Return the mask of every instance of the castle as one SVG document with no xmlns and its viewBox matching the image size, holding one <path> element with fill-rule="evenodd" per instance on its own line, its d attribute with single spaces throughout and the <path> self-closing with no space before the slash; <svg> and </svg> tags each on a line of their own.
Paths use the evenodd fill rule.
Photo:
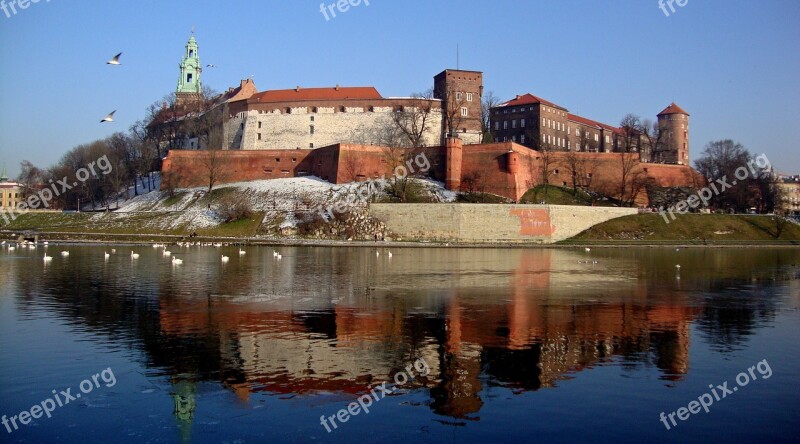
<svg viewBox="0 0 800 444">
<path fill-rule="evenodd" d="M 181 187 L 203 185 L 203 165 L 209 151 L 223 150 L 225 174 L 219 175 L 222 182 L 294 177 L 313 175 L 337 184 L 391 175 L 396 166 L 389 153 L 399 149 L 425 153 L 432 161 L 431 177 L 445 183 L 447 189 L 493 193 L 518 201 L 527 190 L 541 183 L 577 186 L 647 206 L 645 186 L 674 187 L 696 186 L 702 180 L 688 165 L 689 146 L 689 114 L 673 103 L 658 115 L 658 128 L 618 128 L 572 114 L 566 108 L 527 93 L 490 109 L 487 126 L 482 115 L 483 79 L 482 72 L 447 69 L 436 75 L 430 92 L 413 97 L 384 97 L 373 87 L 294 88 L 259 92 L 250 79 L 214 98 L 203 98 L 198 44 L 192 35 L 182 61 L 175 106 L 165 109 L 153 127 L 195 121 L 186 130 L 175 124 L 165 132 L 160 144 L 169 151 L 161 170 Z M 575 155 L 579 157 L 580 168 L 576 167 Z M 195 106 L 205 100 L 204 109 Z"/>
</svg>

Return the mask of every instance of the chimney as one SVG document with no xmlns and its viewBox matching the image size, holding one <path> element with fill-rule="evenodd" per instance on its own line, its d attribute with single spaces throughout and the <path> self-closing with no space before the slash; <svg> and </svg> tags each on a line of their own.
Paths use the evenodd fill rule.
<svg viewBox="0 0 800 444">
<path fill-rule="evenodd" d="M 516 95 L 515 100 L 519 100 L 520 99 L 520 95 Z"/>
<path fill-rule="evenodd" d="M 340 87 L 340 86 L 338 83 L 335 87 L 335 90 L 338 91 L 339 91 Z"/>
<path fill-rule="evenodd" d="M 301 88 L 298 84 L 298 87 L 297 85 L 295 91 L 298 92 L 299 92 Z"/>
</svg>

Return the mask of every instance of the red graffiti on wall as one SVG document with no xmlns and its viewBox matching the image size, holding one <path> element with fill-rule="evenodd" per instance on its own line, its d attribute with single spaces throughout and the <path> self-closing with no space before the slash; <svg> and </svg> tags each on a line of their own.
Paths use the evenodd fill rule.
<svg viewBox="0 0 800 444">
<path fill-rule="evenodd" d="M 556 228 L 551 223 L 549 211 L 542 209 L 511 209 L 510 214 L 520 218 L 520 235 L 527 236 L 536 236 L 549 237 L 554 233 Z"/>
</svg>

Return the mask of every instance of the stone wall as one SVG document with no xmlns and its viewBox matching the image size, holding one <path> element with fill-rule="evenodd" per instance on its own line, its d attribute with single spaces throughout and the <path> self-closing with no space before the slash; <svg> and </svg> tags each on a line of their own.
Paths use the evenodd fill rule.
<svg viewBox="0 0 800 444">
<path fill-rule="evenodd" d="M 638 210 L 630 208 L 619 208 L 541 205 L 448 204 L 371 204 L 369 214 L 385 224 L 387 230 L 401 239 L 472 243 L 511 242 L 548 244 L 570 238 L 595 225 L 619 217 L 636 214 Z"/>
<path fill-rule="evenodd" d="M 228 130 L 233 130 L 232 126 L 240 126 L 244 123 L 241 142 L 237 144 L 231 139 L 227 140 L 232 148 L 247 150 L 312 149 L 339 143 L 369 144 L 380 145 L 386 136 L 387 130 L 396 130 L 396 125 L 392 120 L 393 107 L 347 107 L 343 112 L 340 108 L 328 107 L 317 107 L 314 112 L 310 112 L 307 106 L 289 108 L 290 111 L 277 109 L 268 111 L 252 110 L 246 112 L 244 122 L 232 118 Z M 437 146 L 441 144 L 442 130 L 442 114 L 440 108 L 434 108 L 427 120 L 423 140 L 424 146 Z"/>
</svg>

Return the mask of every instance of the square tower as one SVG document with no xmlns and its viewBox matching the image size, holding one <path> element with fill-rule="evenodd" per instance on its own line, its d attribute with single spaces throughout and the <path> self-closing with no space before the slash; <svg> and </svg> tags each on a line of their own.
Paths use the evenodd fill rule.
<svg viewBox="0 0 800 444">
<path fill-rule="evenodd" d="M 443 124 L 443 139 L 450 134 L 457 134 L 465 144 L 473 144 L 480 143 L 482 130 L 481 119 L 482 95 L 483 89 L 482 72 L 477 71 L 451 70 L 447 69 L 434 76 L 434 98 L 442 100 Z"/>
</svg>

